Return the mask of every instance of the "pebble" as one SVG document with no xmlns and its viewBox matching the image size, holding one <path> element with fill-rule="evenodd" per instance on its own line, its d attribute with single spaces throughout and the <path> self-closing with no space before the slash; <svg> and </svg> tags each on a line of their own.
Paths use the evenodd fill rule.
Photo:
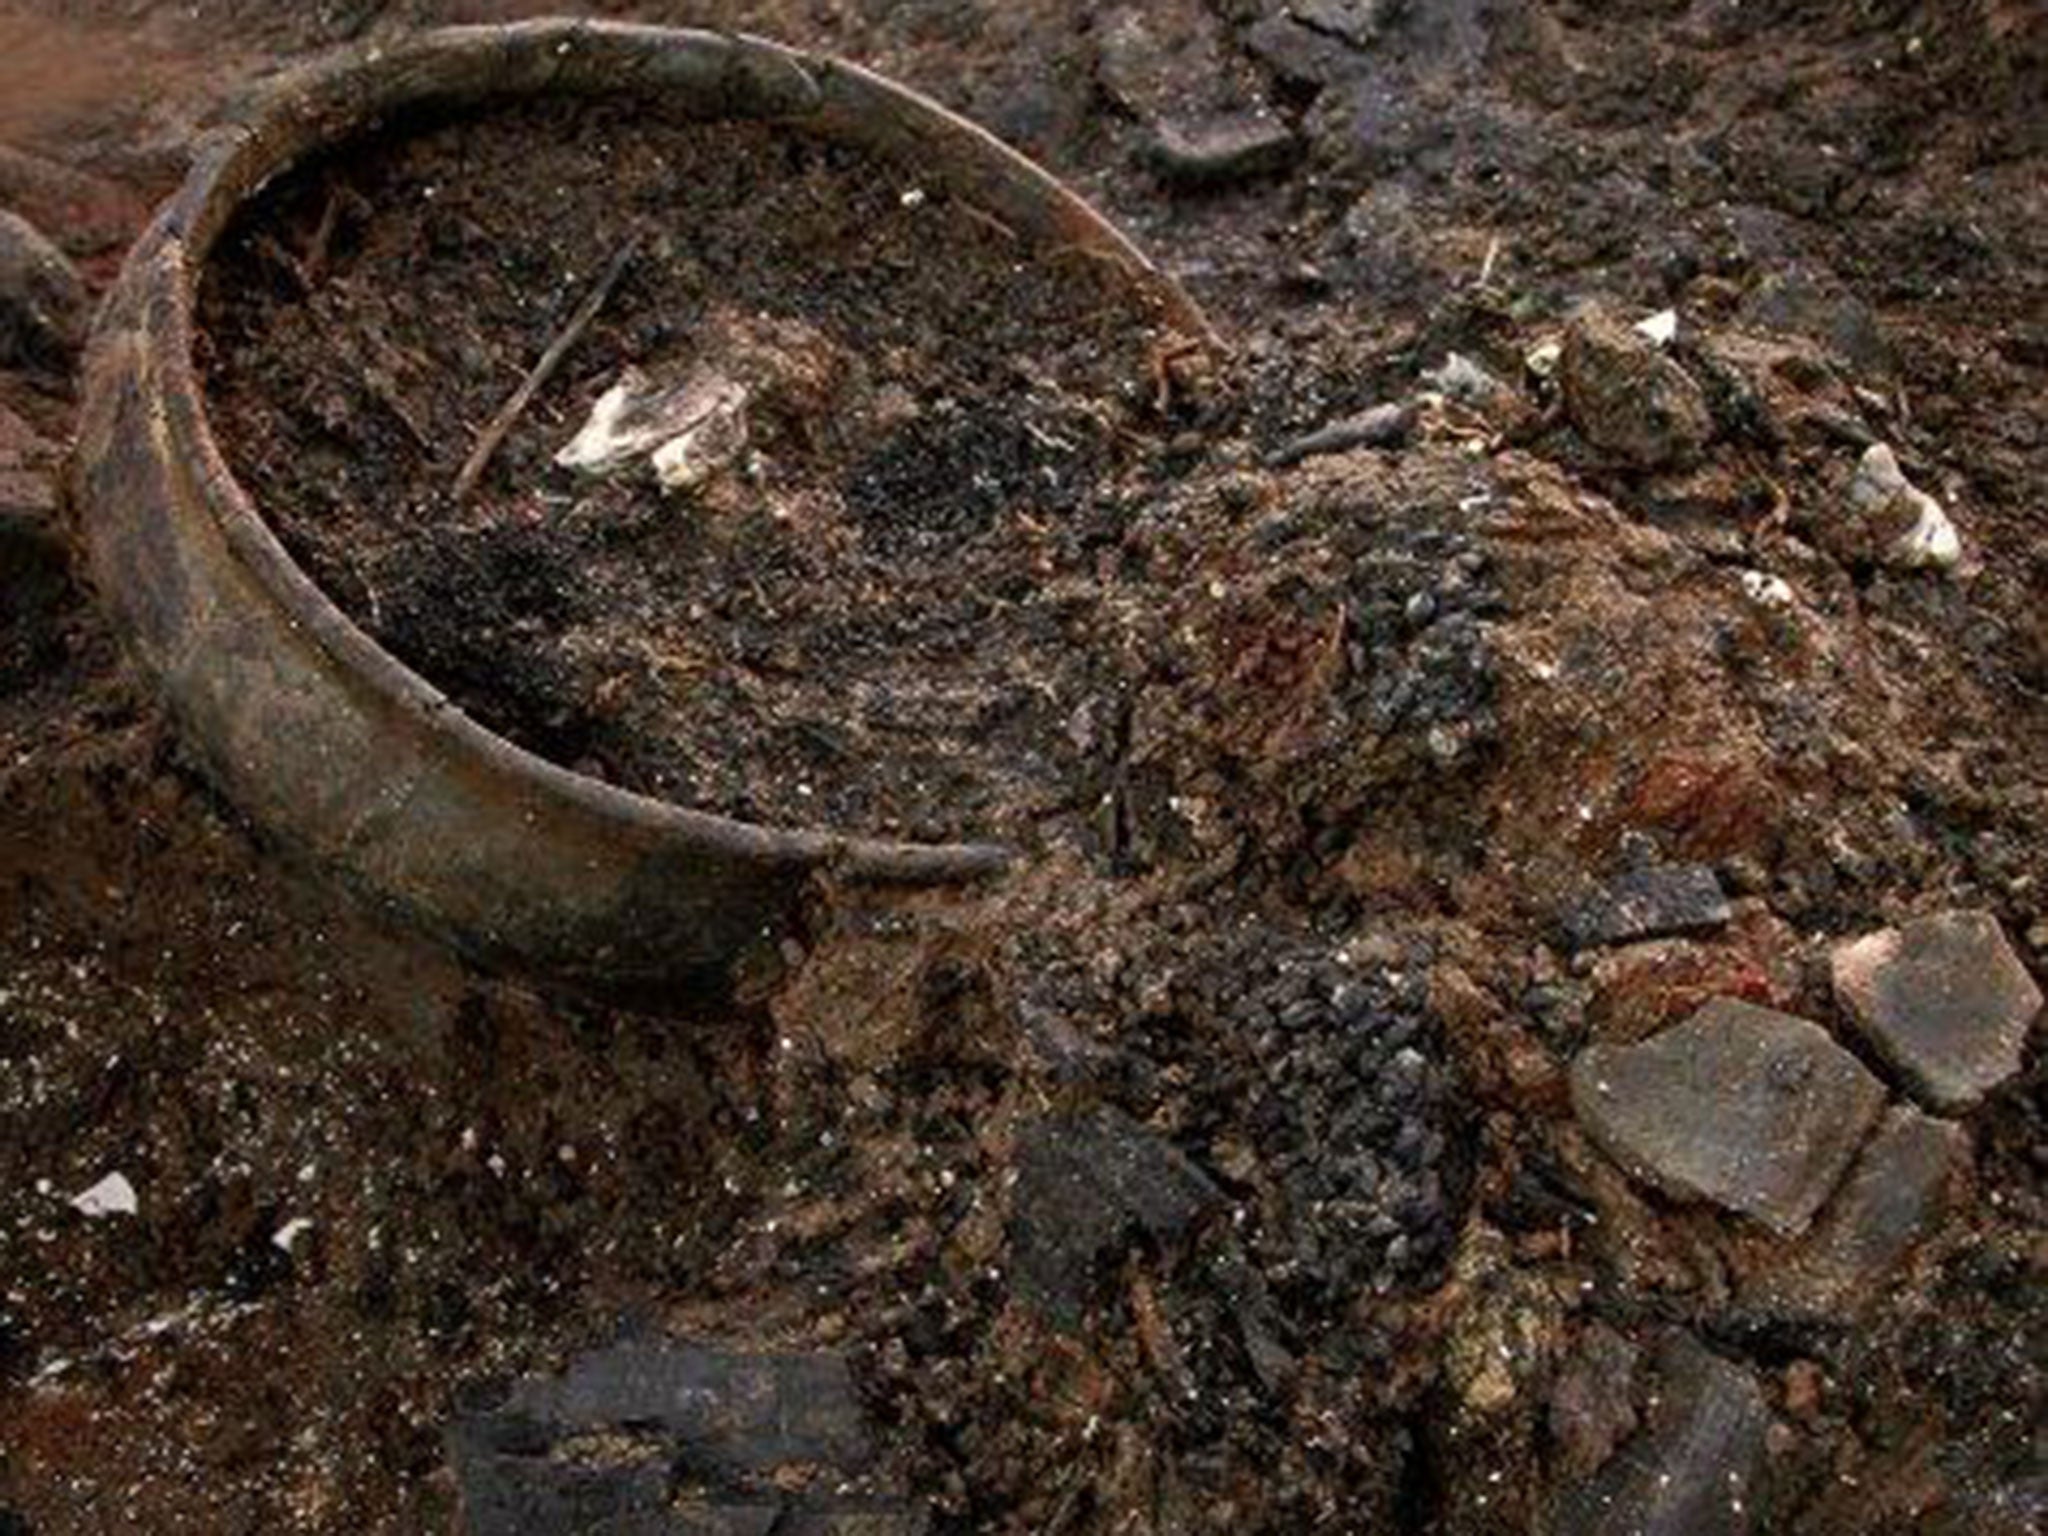
<svg viewBox="0 0 2048 1536">
<path fill-rule="evenodd" d="M 1574 1480 L 1596 1472 L 1639 1426 L 1633 1388 L 1641 1357 L 1640 1351 L 1622 1335 L 1598 1320 L 1589 1324 L 1560 1371 L 1550 1394 L 1546 1421 Z"/>
<path fill-rule="evenodd" d="M 1097 1262 L 1119 1254 L 1142 1234 L 1161 1246 L 1172 1246 L 1223 1199 L 1208 1177 L 1175 1147 L 1119 1111 L 1103 1109 L 1087 1115 L 1052 1116 L 1030 1122 L 1019 1134 L 1017 1180 L 1012 1222 L 1012 1255 L 1019 1293 L 1059 1327 L 1077 1326 L 1091 1291 Z"/>
<path fill-rule="evenodd" d="M 1796 1360 L 1786 1367 L 1784 1373 L 1784 1405 L 1787 1412 L 1796 1418 L 1809 1420 L 1820 1408 L 1823 1394 L 1824 1378 L 1821 1368 L 1812 1360 Z"/>
<path fill-rule="evenodd" d="M 1269 15 L 1251 25 L 1243 35 L 1246 50 L 1280 78 L 1303 85 L 1323 87 L 1359 74 L 1367 66 L 1360 50 L 1347 41 L 1307 27 L 1283 10 Z"/>
<path fill-rule="evenodd" d="M 1689 373 L 1648 338 L 1597 309 L 1576 315 L 1565 332 L 1560 370 L 1565 407 L 1575 426 L 1589 443 L 1642 469 L 1680 468 L 1697 460 L 1714 427 L 1705 394 Z"/>
<path fill-rule="evenodd" d="M 1637 1045 L 1588 1047 L 1574 1062 L 1570 1074 L 1573 1108 L 1589 1136 L 1634 1177 L 1680 1199 L 1705 1199 L 1756 1219 L 1788 1237 L 1803 1231 L 1840 1181 L 1884 1104 L 1884 1088 L 1857 1060 L 1812 1022 L 1722 997 L 1707 1004 L 1685 1022 Z"/>
<path fill-rule="evenodd" d="M 1857 369 L 1870 375 L 1889 373 L 1895 364 L 1894 351 L 1873 311 L 1834 286 L 1797 269 L 1769 274 L 1744 306 L 1745 318 L 1771 329 L 1804 335 L 1819 341 Z"/>
<path fill-rule="evenodd" d="M 1463 1299 L 1442 1342 L 1444 1373 L 1461 1406 L 1469 1413 L 1482 1416 L 1501 1413 L 1515 1403 L 1527 1384 L 1540 1377 L 1563 1326 L 1563 1311 L 1555 1290 L 1535 1275 L 1511 1263 L 1509 1245 L 1499 1232 L 1475 1222 L 1463 1239 L 1452 1270 Z"/>
<path fill-rule="evenodd" d="M 1510 390 L 1507 385 L 1478 363 L 1461 353 L 1452 350 L 1437 368 L 1421 373 L 1422 382 L 1447 398 L 1471 405 L 1482 406 Z"/>
<path fill-rule="evenodd" d="M 1220 107 L 1239 93 L 1218 21 L 1199 0 L 1154 0 L 1148 5 L 1125 5 L 1107 9 L 1095 22 L 1096 79 L 1104 95 L 1121 110 L 1141 122 L 1155 123 L 1176 112 Z"/>
<path fill-rule="evenodd" d="M 1406 442 L 1417 416 L 1413 404 L 1404 403 L 1383 403 L 1292 440 L 1267 457 L 1266 465 L 1273 468 L 1284 468 L 1314 457 L 1345 452 L 1360 448 L 1392 448 Z"/>
<path fill-rule="evenodd" d="M 837 1495 L 832 1491 L 873 1467 L 874 1445 L 846 1361 L 836 1354 L 743 1354 L 666 1341 L 633 1341 L 583 1355 L 560 1377 L 520 1381 L 494 1408 L 458 1417 L 448 1436 L 467 1536 L 520 1536 L 573 1531 L 852 1531 L 898 1536 L 924 1529 L 924 1513 L 886 1495 Z"/>
<path fill-rule="evenodd" d="M 1959 563 L 1962 553 L 1960 535 L 1939 502 L 1915 486 L 1905 476 L 1892 449 L 1884 443 L 1874 443 L 1863 453 L 1846 495 L 1853 518 L 1868 528 L 1878 555 L 1887 563 L 1901 569 L 1951 569 Z"/>
<path fill-rule="evenodd" d="M 1338 38 L 1360 48 L 1371 46 L 1404 8 L 1405 0 L 1289 0 L 1285 12 L 1305 26 L 1324 36 Z"/>
<path fill-rule="evenodd" d="M 1747 570 L 1741 573 L 1740 582 L 1745 595 L 1760 606 L 1776 609 L 1789 608 L 1795 599 L 1792 589 L 1782 578 L 1757 570 Z"/>
<path fill-rule="evenodd" d="M 748 391 L 715 369 L 700 364 L 679 386 L 659 388 L 631 368 L 595 402 L 585 423 L 555 457 L 555 464 L 597 476 L 612 475 L 646 457 L 664 490 L 692 490 L 735 461 L 746 448 Z"/>
<path fill-rule="evenodd" d="M 2028 1034 L 2042 1007 L 2043 995 L 2011 947 L 1995 917 L 1983 911 L 1950 911 L 1873 933 L 1837 948 L 1831 958 L 1834 995 L 1847 1018 L 1923 1103 L 1940 1111 L 1966 1111 L 2020 1070 Z"/>
<path fill-rule="evenodd" d="M 1738 1536 L 1752 1528 L 1769 1414 L 1759 1385 L 1749 1371 L 1711 1353 L 1689 1335 L 1678 1334 L 1657 1352 L 1658 1385 L 1649 1425 L 1609 1461 L 1598 1476 L 1569 1486 L 1550 1528 L 1580 1536 Z"/>
<path fill-rule="evenodd" d="M 1303 144 L 1288 124 L 1266 112 L 1256 111 L 1185 121 L 1163 121 L 1155 126 L 1149 148 L 1149 160 L 1160 179 L 1170 187 L 1188 190 L 1211 190 L 1282 174 L 1297 161 Z"/>
<path fill-rule="evenodd" d="M 1562 925 L 1568 942 L 1575 948 L 1627 943 L 1645 939 L 1710 930 L 1727 924 L 1732 911 L 1712 868 L 1699 864 L 1657 866 L 1629 871 L 1579 897 L 1563 916 Z"/>
<path fill-rule="evenodd" d="M 87 314 L 87 297 L 81 280 L 67 258 L 35 227 L 17 215 L 0 208 L 0 367 L 67 373 L 82 337 Z"/>
<path fill-rule="evenodd" d="M 1678 327 L 1678 316 L 1674 309 L 1664 309 L 1637 322 L 1632 329 L 1659 347 L 1668 347 L 1676 338 Z"/>
<path fill-rule="evenodd" d="M 1525 370 L 1535 379 L 1547 381 L 1554 378 L 1560 366 L 1562 357 L 1562 342 L 1556 338 L 1540 343 L 1527 352 L 1524 358 Z"/>
<path fill-rule="evenodd" d="M 137 1193 L 130 1181 L 121 1173 L 113 1172 L 70 1200 L 71 1207 L 86 1217 L 95 1218 L 119 1215 L 136 1215 L 140 1209 Z"/>
</svg>

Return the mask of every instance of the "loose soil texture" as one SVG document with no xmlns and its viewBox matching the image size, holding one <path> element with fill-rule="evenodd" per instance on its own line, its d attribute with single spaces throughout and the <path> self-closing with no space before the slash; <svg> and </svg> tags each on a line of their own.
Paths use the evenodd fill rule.
<svg viewBox="0 0 2048 1536">
<path fill-rule="evenodd" d="M 2018 1074 L 1881 1162 L 1847 1178 L 1801 1238 L 1659 1190 L 1599 1151 L 1572 1105 L 1573 1064 L 1654 1037 L 1721 996 L 1799 1015 L 1860 1057 L 1906 1124 L 1908 1089 L 1836 1005 L 1829 960 L 1840 942 L 1952 908 L 1986 914 L 2036 981 L 2048 972 L 2048 331 L 2048 27 L 2008 0 L 1282 2 L 619 0 L 592 10 L 744 26 L 860 58 L 974 115 L 1072 178 L 1184 279 L 1238 345 L 1231 400 L 1188 422 L 1164 477 L 1111 449 L 1073 517 L 1132 498 L 1118 573 L 1150 594 L 1129 669 L 1100 683 L 1075 731 L 1103 754 L 1106 809 L 993 889 L 893 900 L 825 891 L 786 986 L 711 1021 L 542 998 L 378 924 L 264 844 L 197 781 L 44 514 L 10 525 L 0 672 L 0 1531 L 474 1533 L 452 1454 L 507 1394 L 625 1336 L 842 1355 L 877 1451 L 859 1495 L 906 1503 L 932 1536 L 1615 1532 L 2029 1536 L 2048 1522 L 2048 1057 L 2037 1021 Z M 0 192 L 104 282 L 109 236 L 167 188 L 218 83 L 312 45 L 536 9 L 532 0 L 0 2 L 43 38 L 82 37 L 81 82 L 117 36 L 161 90 L 10 104 Z M 477 429 L 611 256 L 617 230 L 546 257 L 475 370 L 327 350 L 342 432 L 443 496 Z M 631 348 L 632 275 L 453 528 L 594 494 L 547 466 Z M 1954 518 L 1963 558 L 1949 571 L 1892 565 L 1849 514 L 1845 487 L 1874 440 Z M 736 1490 L 627 1425 L 525 1456 L 601 1494 L 651 1470 L 670 1527 Z M 1667 307 L 1677 335 L 1631 361 L 1673 412 L 1574 416 L 1564 377 Z M 1184 147 L 1215 117 L 1287 144 L 1199 183 L 1160 177 L 1163 118 Z M 60 382 L 0 365 L 0 405 L 60 443 L 73 405 Z M 1398 402 L 1406 433 L 1273 463 L 1298 435 Z M 398 209 L 339 210 L 323 290 Z M 303 264 L 325 203 L 313 192 L 264 227 Z M 404 282 L 336 307 L 364 349 Z M 71 1199 L 118 1171 L 137 1213 L 88 1217 Z M 261 293 L 294 291 L 290 264 L 250 256 Z M 740 1530 L 810 1519 L 770 1503 Z M 476 375 L 458 420 L 439 394 Z"/>
<path fill-rule="evenodd" d="M 985 833 L 1035 842 L 1037 824 L 1081 807 L 1102 754 L 1069 726 L 1119 649 L 1122 610 L 1152 602 L 1117 556 L 1159 434 L 1149 364 L 1167 348 L 1106 257 L 1028 245 L 990 214 L 920 182 L 916 168 L 773 126 L 669 121 L 643 103 L 553 102 L 440 125 L 412 124 L 285 177 L 245 211 L 207 272 L 201 310 L 215 423 L 231 463 L 289 549 L 370 633 L 487 725 L 557 762 L 681 804 L 754 819 L 932 838 Z M 599 478 L 552 462 L 599 398 L 630 370 L 649 390 L 697 381 L 697 397 L 730 399 L 694 489 L 662 490 L 643 452 Z M 554 379 L 523 414 L 466 504 L 450 492 L 478 430 L 629 241 L 623 275 Z"/>
</svg>

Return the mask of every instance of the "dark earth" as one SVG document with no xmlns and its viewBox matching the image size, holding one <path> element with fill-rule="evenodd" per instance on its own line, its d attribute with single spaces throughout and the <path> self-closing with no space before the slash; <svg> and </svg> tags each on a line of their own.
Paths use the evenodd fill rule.
<svg viewBox="0 0 2048 1536">
<path fill-rule="evenodd" d="M 781 989 L 715 1019 L 620 1011 L 485 975 L 352 905 L 216 801 L 98 615 L 55 490 L 87 306 L 233 83 L 301 51 L 514 5 L 0 2 L 0 201 L 71 263 L 0 227 L 0 1530 L 35 1532 L 2033 1532 L 2048 1520 L 2048 1088 L 2037 1018 L 2048 951 L 2048 23 L 2027 4 L 1275 0 L 612 6 L 606 13 L 743 27 L 861 59 L 976 117 L 1071 180 L 1191 288 L 1232 343 L 1213 401 L 1163 412 L 1082 357 L 1078 398 L 1120 404 L 1138 435 L 1068 502 L 1037 509 L 1051 557 L 1143 599 L 1124 652 L 1032 651 L 1059 672 L 1054 761 L 989 799 L 1034 849 L 1000 885 L 906 898 L 827 891 Z M 633 528 L 628 511 L 752 507 L 740 481 L 684 501 L 590 490 L 547 462 L 627 360 L 672 268 L 641 264 L 462 508 L 446 498 L 476 429 L 586 291 L 620 236 L 594 223 L 479 334 L 486 354 L 378 361 L 294 296 L 324 194 L 289 186 L 212 343 L 219 390 L 246 340 L 332 402 L 326 485 L 395 485 L 389 639 L 482 714 L 566 761 L 726 806 L 795 810 L 784 775 L 694 777 L 643 673 L 610 720 L 556 645 L 583 618 L 523 627 L 491 602 L 572 603 L 588 569 L 696 526 Z M 323 273 L 336 325 L 423 302 L 400 253 L 432 226 L 350 213 Z M 857 409 L 766 473 L 847 488 L 889 436 Z M 321 554 L 321 500 L 273 514 L 340 600 L 371 621 L 375 544 Z M 1919 501 L 1850 495 L 1878 443 L 1960 536 L 1955 559 L 1913 563 Z M 868 826 L 981 826 L 959 800 L 886 803 L 872 779 L 821 777 Z M 1057 360 L 1061 344 L 1028 325 L 947 337 L 948 348 Z M 1798 1130 L 1822 1083 L 1855 1085 L 1836 1149 Z M 246 433 L 241 467 L 264 486 L 295 440 Z M 718 633 L 778 643 L 774 590 Z M 1936 1040 L 1886 1010 L 1926 995 L 1957 1022 Z M 918 539 L 881 538 L 878 569 L 937 571 Z M 118 1172 L 136 1208 L 90 1215 L 75 1198 Z M 553 496 L 592 497 L 621 525 L 583 529 Z M 480 314 L 518 293 L 471 258 Z M 946 664 L 987 680 L 1007 657 L 973 649 Z M 1024 770 L 978 745 L 964 777 Z M 1036 587 L 993 622 L 1028 627 Z"/>
<path fill-rule="evenodd" d="M 1163 433 L 1150 373 L 1173 349 L 1099 259 L 1030 247 L 991 214 L 921 187 L 918 169 L 772 129 L 671 122 L 640 102 L 597 108 L 558 104 L 391 137 L 284 179 L 249 210 L 212 270 L 202 314 L 213 360 L 209 388 L 230 460 L 306 567 L 381 641 L 488 725 L 567 765 L 683 804 L 753 819 L 944 839 L 972 832 L 1022 838 L 1081 803 L 1107 749 L 1068 730 L 1125 650 L 1121 612 L 1158 604 L 1116 576 L 1118 543 L 1141 508 L 1144 458 L 1159 459 Z M 597 479 L 551 460 L 627 368 L 652 381 L 711 375 L 747 391 L 743 446 L 693 491 L 662 491 L 643 460 Z M 553 383 L 536 397 L 462 506 L 451 490 L 474 437 L 540 348 L 635 232 L 649 233 Z"/>
</svg>

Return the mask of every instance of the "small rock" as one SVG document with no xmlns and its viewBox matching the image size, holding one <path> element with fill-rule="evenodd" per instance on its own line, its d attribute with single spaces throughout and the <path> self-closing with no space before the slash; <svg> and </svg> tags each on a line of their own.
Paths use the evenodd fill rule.
<svg viewBox="0 0 2048 1536">
<path fill-rule="evenodd" d="M 1271 454 L 1266 461 L 1268 467 L 1285 468 L 1309 458 L 1345 452 L 1361 447 L 1384 448 L 1397 446 L 1406 440 L 1415 422 L 1415 408 L 1409 403 L 1383 403 L 1294 439 Z"/>
<path fill-rule="evenodd" d="M 1323 87 L 1356 75 L 1366 67 L 1359 48 L 1343 39 L 1314 30 L 1283 11 L 1265 17 L 1248 28 L 1244 36 L 1245 49 L 1281 79 L 1301 85 Z"/>
<path fill-rule="evenodd" d="M 1659 347 L 1667 347 L 1675 340 L 1678 329 L 1678 316 L 1674 309 L 1664 309 L 1634 324 L 1635 331 Z"/>
<path fill-rule="evenodd" d="M 467 1536 L 578 1536 L 603 1531 L 804 1532 L 907 1536 L 923 1528 L 922 1515 L 904 1501 L 884 1496 L 847 1496 L 829 1491 L 872 1468 L 874 1452 L 847 1364 L 837 1355 L 750 1355 L 662 1342 L 634 1342 L 601 1350 L 576 1360 L 563 1377 L 520 1382 L 494 1409 L 462 1416 L 448 1433 Z"/>
<path fill-rule="evenodd" d="M 1057 1116 L 1031 1122 L 1020 1134 L 1012 1227 L 1013 1259 L 1019 1291 L 1062 1328 L 1077 1325 L 1092 1286 L 1094 1266 L 1105 1257 L 1121 1253 L 1140 1234 L 1162 1245 L 1173 1245 L 1222 1200 L 1219 1191 L 1179 1150 L 1118 1111 L 1106 1109 L 1084 1116 Z"/>
<path fill-rule="evenodd" d="M 1617 1446 L 1637 1430 L 1639 1422 L 1634 1400 L 1634 1382 L 1641 1355 L 1637 1348 L 1607 1325 L 1596 1321 L 1587 1327 L 1552 1388 L 1548 1411 L 1549 1427 L 1562 1452 L 1565 1468 L 1573 1479 L 1588 1477 L 1607 1462 Z"/>
<path fill-rule="evenodd" d="M 1960 536 L 1938 501 L 1908 482 L 1889 445 L 1874 442 L 1864 453 L 1846 492 L 1852 520 L 1877 557 L 1898 568 L 1951 569 L 1961 560 Z"/>
<path fill-rule="evenodd" d="M 1740 582 L 1745 596 L 1762 607 L 1773 609 L 1790 608 L 1795 598 L 1791 588 L 1782 578 L 1758 570 L 1747 570 L 1741 573 Z"/>
<path fill-rule="evenodd" d="M 1468 1228 L 1452 1269 L 1464 1297 L 1442 1343 L 1445 1372 L 1464 1409 L 1479 1416 L 1497 1414 L 1516 1401 L 1523 1387 L 1538 1375 L 1553 1352 L 1565 1320 L 1555 1290 L 1535 1274 L 1512 1264 L 1509 1246 L 1501 1234 L 1480 1222 Z"/>
<path fill-rule="evenodd" d="M 1822 1400 L 1824 1377 L 1820 1366 L 1812 1360 L 1797 1360 L 1788 1365 L 1783 1374 L 1785 1411 L 1797 1419 L 1809 1420 L 1818 1412 Z"/>
<path fill-rule="evenodd" d="M 1955 911 L 1926 917 L 1863 937 L 1836 950 L 1832 962 L 1834 993 L 1845 1014 L 1926 1105 L 1941 1111 L 1964 1111 L 2019 1071 L 2029 1030 L 2042 1009 L 2043 995 L 2006 940 L 1997 919 L 1985 912 Z"/>
<path fill-rule="evenodd" d="M 1823 284 L 1805 271 L 1791 270 L 1771 273 L 1762 280 L 1745 307 L 1746 319 L 1774 330 L 1806 336 L 1820 342 L 1859 371 L 1869 374 L 1885 374 L 1893 368 L 1894 352 L 1873 311 L 1848 294 Z"/>
<path fill-rule="evenodd" d="M 1575 1484 L 1564 1495 L 1552 1528 L 1579 1536 L 1737 1536 L 1750 1529 L 1769 1413 L 1757 1382 L 1749 1372 L 1714 1355 L 1686 1335 L 1679 1335 L 1658 1352 L 1659 1385 L 1649 1426 L 1590 1481 Z"/>
<path fill-rule="evenodd" d="M 1367 47 L 1379 38 L 1389 22 L 1401 10 L 1404 0 L 1287 0 L 1286 12 L 1301 24 L 1322 35 L 1340 39 L 1360 48 Z"/>
<path fill-rule="evenodd" d="M 66 257 L 26 220 L 0 208 L 0 366 L 67 373 L 82 336 L 87 313 L 87 299 L 82 282 Z"/>
<path fill-rule="evenodd" d="M 1525 369 L 1535 379 L 1546 381 L 1553 379 L 1557 373 L 1562 360 L 1562 341 L 1551 339 L 1538 344 L 1527 352 L 1524 358 Z"/>
<path fill-rule="evenodd" d="M 82 1215 L 92 1218 L 120 1215 L 136 1215 L 139 1210 L 138 1196 L 132 1184 L 123 1174 L 115 1171 L 71 1199 L 70 1205 Z"/>
<path fill-rule="evenodd" d="M 1190 190 L 1220 188 L 1283 173 L 1293 165 L 1303 147 L 1291 127 L 1265 112 L 1249 112 L 1192 121 L 1163 121 L 1156 126 L 1150 148 L 1150 159 L 1161 180 L 1170 186 Z"/>
<path fill-rule="evenodd" d="M 1657 866 L 1625 873 L 1581 897 L 1562 919 L 1566 938 L 1576 948 L 1633 942 L 1638 940 L 1710 930 L 1727 924 L 1732 912 L 1714 871 L 1704 864 Z"/>
<path fill-rule="evenodd" d="M 1728 999 L 1716 999 L 1686 1022 L 1635 1046 L 1590 1046 L 1573 1063 L 1570 1081 L 1574 1110 L 1591 1138 L 1633 1176 L 1681 1199 L 1706 1199 L 1764 1222 L 1783 1235 L 1799 1234 L 1838 1184 L 1884 1102 L 1883 1088 L 1859 1062 L 1811 1022 Z"/>
<path fill-rule="evenodd" d="M 1421 372 L 1420 381 L 1436 395 L 1479 412 L 1496 431 L 1514 432 L 1534 419 L 1534 409 L 1528 397 L 1464 354 L 1449 351 L 1439 367 Z"/>
<path fill-rule="evenodd" d="M 748 390 L 715 370 L 700 364 L 677 386 L 660 389 L 632 368 L 596 401 L 585 424 L 555 458 L 556 464 L 599 476 L 613 474 L 646 457 L 664 489 L 690 491 L 736 460 L 746 447 Z"/>
<path fill-rule="evenodd" d="M 1158 135 L 1168 123 L 1181 124 L 1183 138 L 1199 141 L 1206 135 L 1187 124 L 1275 121 L 1254 106 L 1265 97 L 1257 73 L 1231 44 L 1213 8 L 1200 0 L 1149 0 L 1146 4 L 1109 7 L 1095 24 L 1096 79 L 1104 95 L 1122 111 Z"/>
<path fill-rule="evenodd" d="M 1095 28 L 1097 84 L 1116 107 L 1142 121 L 1150 121 L 1192 91 L 1208 89 L 1221 61 L 1213 20 L 1187 5 L 1170 3 L 1159 8 L 1162 14 L 1152 16 L 1144 7 L 1128 5 L 1113 8 L 1100 17 Z"/>
<path fill-rule="evenodd" d="M 1422 382 L 1447 398 L 1475 406 L 1483 406 L 1502 393 L 1511 393 L 1508 386 L 1481 365 L 1461 353 L 1452 351 L 1436 369 L 1424 371 L 1421 375 Z"/>
<path fill-rule="evenodd" d="M 1753 858 L 1767 866 L 1773 862 L 1790 814 L 1774 768 L 1760 752 L 1736 749 L 1733 743 L 1721 743 L 1710 753 L 1670 753 L 1649 762 L 1628 801 L 1627 813 L 1636 825 L 1657 830 L 1675 850 L 1692 860 L 1722 860 L 1738 854 Z"/>
<path fill-rule="evenodd" d="M 1798 1251 L 1760 1278 L 1752 1292 L 1770 1310 L 1823 1314 L 1852 1314 L 1938 1217 L 1951 1173 L 1967 1153 L 1967 1137 L 1956 1124 L 1929 1118 L 1904 1105 L 1894 1107 L 1874 1133 L 1840 1189 Z"/>
<path fill-rule="evenodd" d="M 1650 340 L 1598 310 L 1588 310 L 1575 317 L 1565 333 L 1560 371 L 1566 409 L 1579 432 L 1592 444 L 1641 468 L 1683 467 L 1696 459 L 1714 429 L 1706 397 L 1697 382 Z"/>
</svg>

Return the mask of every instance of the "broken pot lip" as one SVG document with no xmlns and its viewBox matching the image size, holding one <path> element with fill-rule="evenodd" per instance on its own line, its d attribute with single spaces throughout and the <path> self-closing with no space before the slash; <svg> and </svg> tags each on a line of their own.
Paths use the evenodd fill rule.
<svg viewBox="0 0 2048 1536">
<path fill-rule="evenodd" d="M 452 56 L 497 54 L 513 44 L 563 55 L 592 43 L 706 53 L 737 71 L 764 67 L 789 71 L 780 88 L 812 92 L 811 105 L 783 111 L 733 109 L 731 117 L 798 124 L 813 116 L 830 133 L 833 114 L 859 117 L 859 101 L 879 99 L 900 109 L 923 132 L 959 143 L 961 172 L 1018 179 L 1045 205 L 1049 220 L 1125 269 L 1136 299 L 1155 308 L 1164 326 L 1219 354 L 1228 350 L 1197 304 L 1106 218 L 1043 168 L 976 124 L 909 88 L 837 57 L 810 53 L 752 35 L 599 20 L 561 18 L 424 30 L 391 45 L 337 49 L 261 83 L 252 98 L 202 138 L 186 180 L 137 241 L 93 330 L 95 352 L 122 334 L 153 335 L 157 351 L 151 362 L 170 451 L 190 456 L 227 546 L 293 628 L 303 631 L 352 677 L 423 722 L 454 749 L 606 820 L 781 867 L 822 867 L 858 883 L 941 884 L 982 879 L 1011 867 L 1020 850 L 994 841 L 918 842 L 743 820 L 633 791 L 562 766 L 484 726 L 366 633 L 291 557 L 228 465 L 213 431 L 194 358 L 198 282 L 213 245 L 237 211 L 307 154 L 371 130 L 403 107 L 466 100 L 482 108 L 564 92 L 553 78 L 507 82 L 466 97 L 435 80 L 333 129 L 317 128 L 321 107 L 308 99 L 369 69 L 396 71 Z M 852 81 L 855 105 L 824 103 L 820 84 Z M 629 75 L 611 93 L 626 98 L 651 88 Z M 284 154 L 266 142 L 271 134 L 284 135 Z"/>
</svg>

